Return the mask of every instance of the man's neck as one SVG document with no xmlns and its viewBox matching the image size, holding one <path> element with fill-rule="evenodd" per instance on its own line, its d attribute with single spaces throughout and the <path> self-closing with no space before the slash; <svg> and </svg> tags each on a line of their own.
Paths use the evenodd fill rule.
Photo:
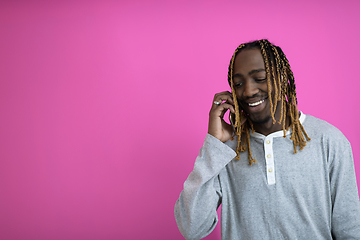
<svg viewBox="0 0 360 240">
<path fill-rule="evenodd" d="M 254 129 L 257 132 L 261 134 L 266 136 L 270 134 L 278 131 L 283 130 L 283 124 L 279 122 L 280 117 L 275 116 L 276 121 L 273 125 L 273 120 L 274 119 L 270 118 L 264 123 L 257 124 L 259 123 L 253 123 Z M 285 128 L 287 129 L 289 126 L 290 122 L 290 118 L 288 116 L 286 117 Z"/>
</svg>

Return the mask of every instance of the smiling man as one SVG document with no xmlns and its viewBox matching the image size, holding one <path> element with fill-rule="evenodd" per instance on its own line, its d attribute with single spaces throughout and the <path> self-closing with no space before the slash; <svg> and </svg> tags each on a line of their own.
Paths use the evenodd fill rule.
<svg viewBox="0 0 360 240">
<path fill-rule="evenodd" d="M 242 44 L 236 49 L 230 61 L 228 79 L 232 92 L 227 91 L 215 94 L 209 117 L 208 133 L 198 156 L 193 170 L 185 181 L 183 190 L 175 205 L 175 217 L 180 231 L 186 239 L 199 239 L 208 235 L 214 228 L 218 221 L 217 208 L 221 205 L 221 221 L 222 239 L 360 239 L 360 204 L 350 143 L 338 129 L 324 121 L 298 111 L 294 78 L 288 61 L 281 48 L 272 44 L 265 39 L 253 42 Z M 223 118 L 226 111 L 230 111 L 234 118 L 233 126 L 226 123 Z"/>
</svg>

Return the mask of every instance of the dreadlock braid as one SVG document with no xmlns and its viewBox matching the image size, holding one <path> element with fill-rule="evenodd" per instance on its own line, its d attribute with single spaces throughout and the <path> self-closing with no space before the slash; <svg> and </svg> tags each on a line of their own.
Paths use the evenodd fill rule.
<svg viewBox="0 0 360 240">
<path fill-rule="evenodd" d="M 278 106 L 277 102 L 280 101 L 280 118 L 278 123 L 282 125 L 284 137 L 286 137 L 286 132 L 290 127 L 292 131 L 290 138 L 293 142 L 294 149 L 294 153 L 297 153 L 297 147 L 301 150 L 306 146 L 306 142 L 311 140 L 308 136 L 299 120 L 299 115 L 297 107 L 297 98 L 294 77 L 288 60 L 280 47 L 273 45 L 266 39 L 255 41 L 239 45 L 232 56 L 229 66 L 228 77 L 228 81 L 230 85 L 233 97 L 235 110 L 234 136 L 237 136 L 237 146 L 236 151 L 237 155 L 234 159 L 240 159 L 240 152 L 248 150 L 248 160 L 250 165 L 256 162 L 252 155 L 250 147 L 250 129 L 254 132 L 253 124 L 249 118 L 244 124 L 242 124 L 245 114 L 238 103 L 233 78 L 233 68 L 236 57 L 241 50 L 256 48 L 260 49 L 264 62 L 268 88 L 268 95 L 273 97 L 269 97 L 270 107 L 273 124 L 276 122 L 275 115 Z M 286 119 L 288 115 L 290 120 L 289 128 L 286 130 Z M 274 95 L 272 95 L 272 90 L 274 87 Z"/>
</svg>

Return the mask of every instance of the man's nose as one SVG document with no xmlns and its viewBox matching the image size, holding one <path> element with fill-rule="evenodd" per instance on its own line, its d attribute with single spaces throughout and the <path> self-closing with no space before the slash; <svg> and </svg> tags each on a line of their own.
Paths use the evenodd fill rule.
<svg viewBox="0 0 360 240">
<path fill-rule="evenodd" d="M 244 91 L 243 93 L 244 97 L 251 97 L 253 96 L 259 92 L 259 89 L 257 88 L 256 83 L 255 83 L 251 81 L 245 81 L 244 87 Z"/>
</svg>

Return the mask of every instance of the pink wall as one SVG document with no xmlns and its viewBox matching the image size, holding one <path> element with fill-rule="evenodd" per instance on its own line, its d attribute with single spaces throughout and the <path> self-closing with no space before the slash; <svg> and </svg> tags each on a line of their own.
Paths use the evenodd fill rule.
<svg viewBox="0 0 360 240">
<path fill-rule="evenodd" d="M 282 47 L 290 60 L 297 82 L 299 107 L 303 112 L 324 119 L 338 127 L 352 143 L 358 179 L 360 184 L 360 156 L 358 90 L 360 86 L 359 76 L 360 36 L 360 1 L 354 1 L 271 1 L 59 1 L 55 3 L 35 1 L 0 1 L 0 239 L 88 239 L 183 239 L 178 230 L 173 215 L 173 206 L 192 167 L 207 130 L 207 117 L 214 93 L 228 89 L 226 78 L 228 62 L 234 49 L 242 42 L 262 38 L 266 38 Z M 206 239 L 220 239 L 219 227 Z"/>
</svg>

